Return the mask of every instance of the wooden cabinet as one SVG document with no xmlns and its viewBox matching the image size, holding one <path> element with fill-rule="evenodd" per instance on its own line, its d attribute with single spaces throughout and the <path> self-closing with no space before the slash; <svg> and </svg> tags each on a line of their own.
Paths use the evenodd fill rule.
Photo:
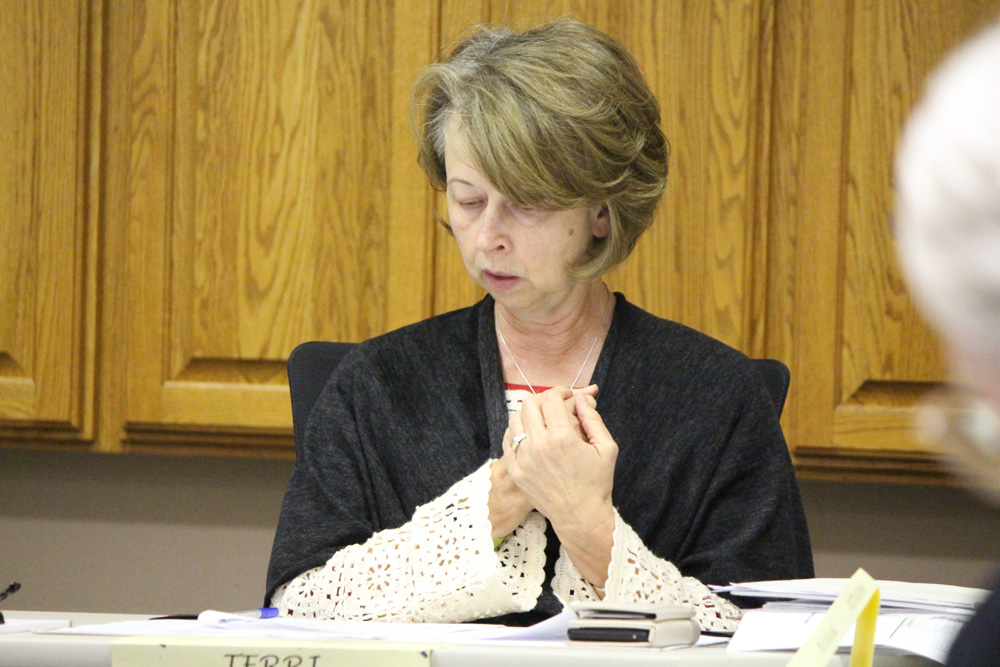
<svg viewBox="0 0 1000 667">
<path fill-rule="evenodd" d="M 102 446 L 133 449 L 200 448 L 288 454 L 290 415 L 284 363 L 295 344 L 308 339 L 360 340 L 427 315 L 431 197 L 414 163 L 407 120 L 408 87 L 416 64 L 429 61 L 434 49 L 434 14 L 429 3 L 294 2 L 252 3 L 192 0 L 173 3 L 154 1 L 115 4 L 109 8 L 107 31 L 106 195 L 103 214 L 108 224 L 102 277 L 107 289 L 103 374 L 110 399 L 101 409 Z"/>
<path fill-rule="evenodd" d="M 893 2 L 816 3 L 777 2 L 769 179 L 767 274 L 764 305 L 764 353 L 787 361 L 794 379 L 782 422 L 800 471 L 825 476 L 938 479 L 943 475 L 934 455 L 920 448 L 912 433 L 912 417 L 921 393 L 947 377 L 937 343 L 914 309 L 897 266 L 891 235 L 892 163 L 901 126 L 923 90 L 926 76 L 951 48 L 1000 14 L 1000 1 L 951 3 L 946 0 L 897 0 Z"/>
<path fill-rule="evenodd" d="M 90 71 L 95 55 L 90 51 L 94 38 L 89 32 L 94 18 L 91 7 L 83 0 L 52 3 L 45 0 L 3 1 L 0 25 L 0 211 L 0 438 L 9 443 L 38 440 L 69 446 L 88 442 L 93 435 L 94 410 L 96 285 L 94 280 L 97 226 L 91 122 L 95 99 Z"/>
<path fill-rule="evenodd" d="M 656 223 L 609 282 L 645 309 L 696 327 L 750 354 L 783 359 L 793 372 L 783 425 L 799 469 L 815 476 L 940 478 L 940 468 L 908 433 L 913 407 L 923 390 L 946 377 L 937 346 L 905 293 L 891 244 L 891 162 L 899 129 L 928 74 L 950 48 L 1000 12 L 1000 0 L 955 3 L 944 0 L 853 1 L 761 0 L 626 2 L 611 0 L 501 0 L 233 2 L 226 0 L 62 4 L 2 0 L 3 99 L 0 103 L 0 144 L 11 157 L 2 168 L 0 255 L 0 440 L 11 445 L 71 444 L 103 451 L 129 450 L 291 456 L 290 415 L 283 363 L 296 343 L 309 339 L 358 340 L 470 303 L 482 294 L 466 276 L 450 237 L 433 221 L 438 201 L 418 167 L 406 113 L 415 73 L 476 22 L 527 24 L 564 14 L 589 21 L 620 39 L 635 56 L 661 102 L 664 129 L 673 147 L 668 188 Z"/>
</svg>

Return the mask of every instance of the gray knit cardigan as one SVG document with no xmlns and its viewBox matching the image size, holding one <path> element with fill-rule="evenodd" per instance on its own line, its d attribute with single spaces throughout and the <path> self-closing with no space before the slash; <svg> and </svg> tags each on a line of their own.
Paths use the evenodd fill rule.
<svg viewBox="0 0 1000 667">
<path fill-rule="evenodd" d="M 618 296 L 613 320 L 591 381 L 599 385 L 598 410 L 619 447 L 613 487 L 613 505 L 654 554 L 675 564 L 683 574 L 708 584 L 813 577 L 811 548 L 797 484 L 775 410 L 759 375 L 744 354 L 685 326 L 653 316 Z M 474 306 L 442 315 L 363 342 L 349 353 L 328 382 L 309 419 L 304 442 L 285 495 L 267 574 L 266 600 L 277 586 L 323 563 L 342 546 L 365 542 L 373 533 L 405 524 L 418 506 L 435 498 L 490 459 L 499 457 L 508 419 L 494 323 L 494 301 L 488 296 Z M 549 585 L 560 545 L 549 527 L 545 586 L 534 611 L 502 617 L 500 622 L 525 625 L 560 611 Z"/>
</svg>

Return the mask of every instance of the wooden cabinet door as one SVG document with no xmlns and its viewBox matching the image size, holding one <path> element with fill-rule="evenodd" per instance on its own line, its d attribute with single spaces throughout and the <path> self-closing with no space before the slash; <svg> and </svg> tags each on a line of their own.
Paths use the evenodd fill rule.
<svg viewBox="0 0 1000 667">
<path fill-rule="evenodd" d="M 312 339 L 358 341 L 429 314 L 431 205 L 407 122 L 409 81 L 433 53 L 435 15 L 431 3 L 338 2 L 323 0 L 269 3 L 186 0 L 169 3 L 136 1 L 109 5 L 107 33 L 106 252 L 104 267 L 107 406 L 102 415 L 107 447 L 186 449 L 287 453 L 291 438 L 285 359 L 297 343 Z"/>
<path fill-rule="evenodd" d="M 95 3 L 72 1 L 53 3 L 46 0 L 3 0 L 0 4 L 0 132 L 0 318 L 0 440 L 14 444 L 35 444 L 40 442 L 79 443 L 92 436 L 93 424 L 95 289 L 93 280 L 96 240 L 93 212 L 88 206 L 94 170 L 88 156 L 92 84 L 88 31 L 92 14 L 101 15 Z"/>
<path fill-rule="evenodd" d="M 766 344 L 768 354 L 788 361 L 792 372 L 792 387 L 783 422 L 800 471 L 828 476 L 929 479 L 943 476 L 936 455 L 922 448 L 913 435 L 913 416 L 921 394 L 947 377 L 937 342 L 916 311 L 898 267 L 891 235 L 893 160 L 901 127 L 923 92 L 926 77 L 953 48 L 1000 13 L 998 0 L 956 3 L 945 0 L 895 0 L 891 2 L 820 3 L 800 0 L 778 3 L 770 198 Z"/>
</svg>

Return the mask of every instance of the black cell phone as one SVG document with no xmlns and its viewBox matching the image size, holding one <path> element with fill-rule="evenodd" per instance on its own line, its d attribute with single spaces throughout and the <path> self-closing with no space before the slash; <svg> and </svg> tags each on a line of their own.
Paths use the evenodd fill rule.
<svg viewBox="0 0 1000 667">
<path fill-rule="evenodd" d="M 592 627 L 572 627 L 568 629 L 568 639 L 579 641 L 612 642 L 632 642 L 649 643 L 649 630 L 631 627 Z"/>
</svg>

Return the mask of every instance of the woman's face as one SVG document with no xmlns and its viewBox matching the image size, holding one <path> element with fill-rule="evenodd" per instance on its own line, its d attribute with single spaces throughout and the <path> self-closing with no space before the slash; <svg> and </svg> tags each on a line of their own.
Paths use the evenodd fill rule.
<svg viewBox="0 0 1000 667">
<path fill-rule="evenodd" d="M 555 309 L 582 286 L 571 279 L 568 269 L 581 263 L 593 238 L 606 236 L 608 232 L 608 214 L 601 206 L 556 210 L 518 206 L 503 195 L 473 166 L 467 156 L 461 133 L 453 120 L 446 128 L 445 160 L 447 176 L 447 202 L 449 221 L 466 267 L 473 279 L 493 296 L 497 303 L 513 311 L 543 313 Z"/>
</svg>

